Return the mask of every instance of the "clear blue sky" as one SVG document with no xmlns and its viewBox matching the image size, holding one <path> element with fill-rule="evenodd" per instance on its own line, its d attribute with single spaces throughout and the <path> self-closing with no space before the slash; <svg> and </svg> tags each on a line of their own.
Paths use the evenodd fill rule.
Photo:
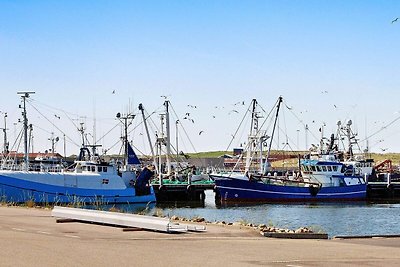
<svg viewBox="0 0 400 267">
<path fill-rule="evenodd" d="M 143 103 L 150 113 L 162 105 L 163 100 L 159 95 L 167 95 L 181 119 L 188 111 L 197 122 L 185 126 L 197 151 L 224 150 L 245 109 L 241 107 L 240 114 L 228 114 L 237 101 L 246 101 L 246 105 L 255 97 L 268 111 L 281 94 L 295 113 L 306 123 L 315 136 L 319 136 L 318 129 L 324 121 L 327 125 L 326 132 L 335 131 L 336 120 L 352 119 L 361 139 L 378 130 L 399 116 L 400 82 L 400 22 L 390 23 L 400 15 L 400 1 L 321 1 L 65 1 L 12 1 L 0 0 L 0 110 L 9 112 L 9 137 L 15 136 L 18 125 L 13 126 L 19 116 L 17 91 L 30 90 L 35 91 L 34 100 L 74 114 L 74 118 L 85 115 L 89 133 L 92 128 L 94 113 L 97 120 L 97 138 L 107 132 L 116 122 L 113 118 L 118 111 L 126 111 L 129 106 L 136 112 L 138 103 Z M 53 110 L 42 110 L 59 126 L 53 127 L 30 108 L 31 121 L 34 125 L 35 149 L 42 151 L 49 147 L 49 133 L 61 129 L 79 144 L 79 137 L 72 123 L 63 116 L 57 121 Z M 400 152 L 400 120 L 371 138 L 369 142 L 373 151 L 389 148 L 386 152 Z M 291 147 L 305 149 L 304 127 L 287 112 L 286 126 L 282 126 L 294 142 Z M 140 126 L 130 137 L 145 152 L 147 151 Z M 110 147 L 119 136 L 119 129 L 105 141 L 104 147 Z M 78 152 L 75 146 L 69 146 L 68 154 Z M 187 142 L 182 144 L 187 151 L 193 150 Z M 318 142 L 309 135 L 309 144 Z M 187 104 L 196 105 L 197 109 L 190 109 Z M 214 106 L 225 106 L 217 111 Z M 204 134 L 198 135 L 199 130 L 204 130 Z"/>
</svg>

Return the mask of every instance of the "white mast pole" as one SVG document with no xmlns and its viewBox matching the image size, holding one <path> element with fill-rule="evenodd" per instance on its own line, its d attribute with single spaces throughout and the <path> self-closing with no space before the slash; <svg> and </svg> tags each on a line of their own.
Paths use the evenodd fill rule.
<svg viewBox="0 0 400 267">
<path fill-rule="evenodd" d="M 164 103 L 166 110 L 166 150 L 166 159 L 167 171 L 167 175 L 170 175 L 171 173 L 171 166 L 170 157 L 171 153 L 170 138 L 170 128 L 169 109 L 169 102 L 168 100 Z"/>
<path fill-rule="evenodd" d="M 21 95 L 21 97 L 23 101 L 23 113 L 22 113 L 24 121 L 23 120 L 24 134 L 24 170 L 27 171 L 28 171 L 29 167 L 29 162 L 28 143 L 28 121 L 26 113 L 26 98 L 30 98 L 30 94 L 34 94 L 36 92 L 17 92 L 17 94 Z"/>
</svg>

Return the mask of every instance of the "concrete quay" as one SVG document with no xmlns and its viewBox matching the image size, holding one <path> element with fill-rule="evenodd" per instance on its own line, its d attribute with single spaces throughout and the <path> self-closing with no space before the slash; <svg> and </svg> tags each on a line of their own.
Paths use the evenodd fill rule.
<svg viewBox="0 0 400 267">
<path fill-rule="evenodd" d="M 121 228 L 75 222 L 67 223 L 56 223 L 56 219 L 51 216 L 51 210 L 17 207 L 10 207 L 0 206 L 0 235 L 1 239 L 0 260 L 0 266 L 289 266 L 397 266 L 400 262 L 400 238 L 377 238 L 318 240 L 276 239 L 263 237 L 255 230 L 233 226 L 207 225 L 207 232 L 203 233 L 168 234 L 155 232 L 141 231 L 124 232 Z"/>
</svg>

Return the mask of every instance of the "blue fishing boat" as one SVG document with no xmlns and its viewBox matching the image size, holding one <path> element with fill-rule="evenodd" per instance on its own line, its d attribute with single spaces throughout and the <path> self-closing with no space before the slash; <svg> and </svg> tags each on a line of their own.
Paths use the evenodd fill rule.
<svg viewBox="0 0 400 267">
<path fill-rule="evenodd" d="M 210 176 L 215 182 L 215 188 L 217 195 L 217 199 L 224 203 L 256 203 L 279 202 L 303 202 L 326 201 L 356 201 L 365 200 L 366 196 L 366 185 L 364 176 L 370 174 L 372 167 L 366 171 L 358 167 L 360 161 L 353 161 L 341 162 L 337 155 L 332 149 L 323 154 L 316 156 L 306 158 L 299 161 L 300 169 L 298 172 L 286 173 L 280 176 L 276 172 L 271 174 L 269 167 L 268 160 L 280 105 L 282 98 L 278 99 L 276 116 L 272 136 L 260 135 L 257 121 L 251 123 L 252 127 L 249 137 L 248 148 L 262 147 L 262 142 L 269 138 L 270 142 L 266 160 L 262 160 L 262 150 L 259 165 L 260 167 L 258 171 L 253 170 L 249 167 L 252 162 L 252 151 L 247 153 L 245 170 L 240 174 L 234 172 L 219 174 L 211 174 Z M 257 119 L 254 103 L 252 119 Z"/>
<path fill-rule="evenodd" d="M 28 121 L 26 114 L 25 102 L 30 93 L 22 93 L 25 140 L 25 150 L 23 162 L 19 163 L 10 159 L 10 152 L 4 151 L 0 174 L 0 201 L 6 202 L 19 203 L 30 201 L 37 203 L 85 203 L 89 204 L 138 203 L 156 202 L 155 194 L 148 181 L 155 174 L 151 168 L 143 168 L 137 177 L 136 171 L 132 165 L 140 163 L 126 137 L 124 138 L 125 144 L 126 157 L 124 166 L 116 163 L 105 162 L 96 154 L 90 151 L 87 145 L 83 145 L 78 158 L 71 167 L 65 168 L 62 162 L 29 162 L 29 156 L 27 142 L 27 135 Z M 121 120 L 125 118 L 116 116 Z M 96 147 L 92 145 L 93 150 Z"/>
<path fill-rule="evenodd" d="M 219 176 L 211 175 L 211 178 L 215 180 L 216 189 L 222 202 L 240 202 L 244 203 L 257 202 L 302 202 L 325 201 L 346 201 L 365 200 L 366 196 L 366 186 L 363 176 L 346 174 L 341 171 L 347 168 L 343 163 L 331 161 L 305 160 L 301 162 L 302 168 L 316 169 L 313 171 L 302 171 L 303 177 L 292 175 L 285 176 L 253 174 L 248 177 L 244 176 L 240 178 L 232 178 L 228 176 Z"/>
</svg>

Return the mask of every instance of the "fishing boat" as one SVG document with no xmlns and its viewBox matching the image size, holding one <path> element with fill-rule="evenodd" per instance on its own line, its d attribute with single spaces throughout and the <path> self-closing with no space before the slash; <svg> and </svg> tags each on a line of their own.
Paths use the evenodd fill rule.
<svg viewBox="0 0 400 267">
<path fill-rule="evenodd" d="M 139 105 L 139 109 L 142 114 L 143 122 L 152 156 L 152 163 L 155 168 L 158 177 L 153 181 L 161 186 L 166 179 L 172 182 L 189 185 L 193 182 L 209 181 L 209 174 L 200 171 L 193 165 L 186 161 L 186 156 L 183 151 L 179 152 L 178 145 L 178 125 L 181 124 L 179 119 L 176 120 L 176 131 L 175 129 L 176 140 L 175 147 L 173 146 L 171 141 L 170 112 L 171 104 L 169 100 L 166 100 L 163 105 L 164 109 L 160 115 L 160 124 L 159 131 L 156 135 L 156 141 L 154 145 L 152 142 L 147 123 L 147 119 L 144 108 L 142 104 Z M 152 148 L 155 147 L 156 151 Z M 175 151 L 172 153 L 173 148 Z"/>
<path fill-rule="evenodd" d="M 149 168 L 144 168 L 137 177 L 132 165 L 140 163 L 126 137 L 124 139 L 126 155 L 124 166 L 111 162 L 105 162 L 94 152 L 96 146 L 92 145 L 92 152 L 89 150 L 90 146 L 83 144 L 78 157 L 72 166 L 66 168 L 59 162 L 40 162 L 40 168 L 29 162 L 28 141 L 27 133 L 28 123 L 25 102 L 32 92 L 22 92 L 21 97 L 23 101 L 23 117 L 25 150 L 23 162 L 17 163 L 9 159 L 5 159 L 0 172 L 0 201 L 10 203 L 20 203 L 31 201 L 38 203 L 70 203 L 103 204 L 124 203 L 128 204 L 156 202 L 154 190 L 148 183 L 154 172 Z M 129 117 L 117 116 L 121 121 Z M 10 153 L 2 153 L 4 158 L 8 157 Z"/>
<path fill-rule="evenodd" d="M 331 151 L 323 155 L 321 153 L 316 157 L 309 156 L 302 160 L 299 160 L 300 168 L 298 172 L 287 173 L 279 176 L 276 172 L 271 174 L 268 161 L 270 154 L 272 141 L 275 129 L 282 97 L 281 96 L 278 100 L 274 125 L 271 136 L 267 136 L 258 129 L 257 114 L 255 109 L 257 101 L 253 100 L 253 104 L 251 129 L 247 148 L 246 165 L 244 172 L 240 174 L 236 172 L 221 174 L 210 174 L 211 178 L 215 180 L 215 188 L 218 200 L 224 203 L 257 203 L 280 202 L 303 202 L 326 201 L 349 201 L 364 200 L 366 197 L 366 187 L 364 176 L 370 174 L 370 169 L 362 173 L 359 168 L 354 168 L 359 161 L 347 162 L 341 162 L 339 158 Z M 261 147 L 259 167 L 258 171 L 250 169 L 250 164 L 253 162 L 251 148 Z M 262 146 L 266 139 L 270 139 L 270 143 L 266 159 L 263 159 Z"/>
</svg>

